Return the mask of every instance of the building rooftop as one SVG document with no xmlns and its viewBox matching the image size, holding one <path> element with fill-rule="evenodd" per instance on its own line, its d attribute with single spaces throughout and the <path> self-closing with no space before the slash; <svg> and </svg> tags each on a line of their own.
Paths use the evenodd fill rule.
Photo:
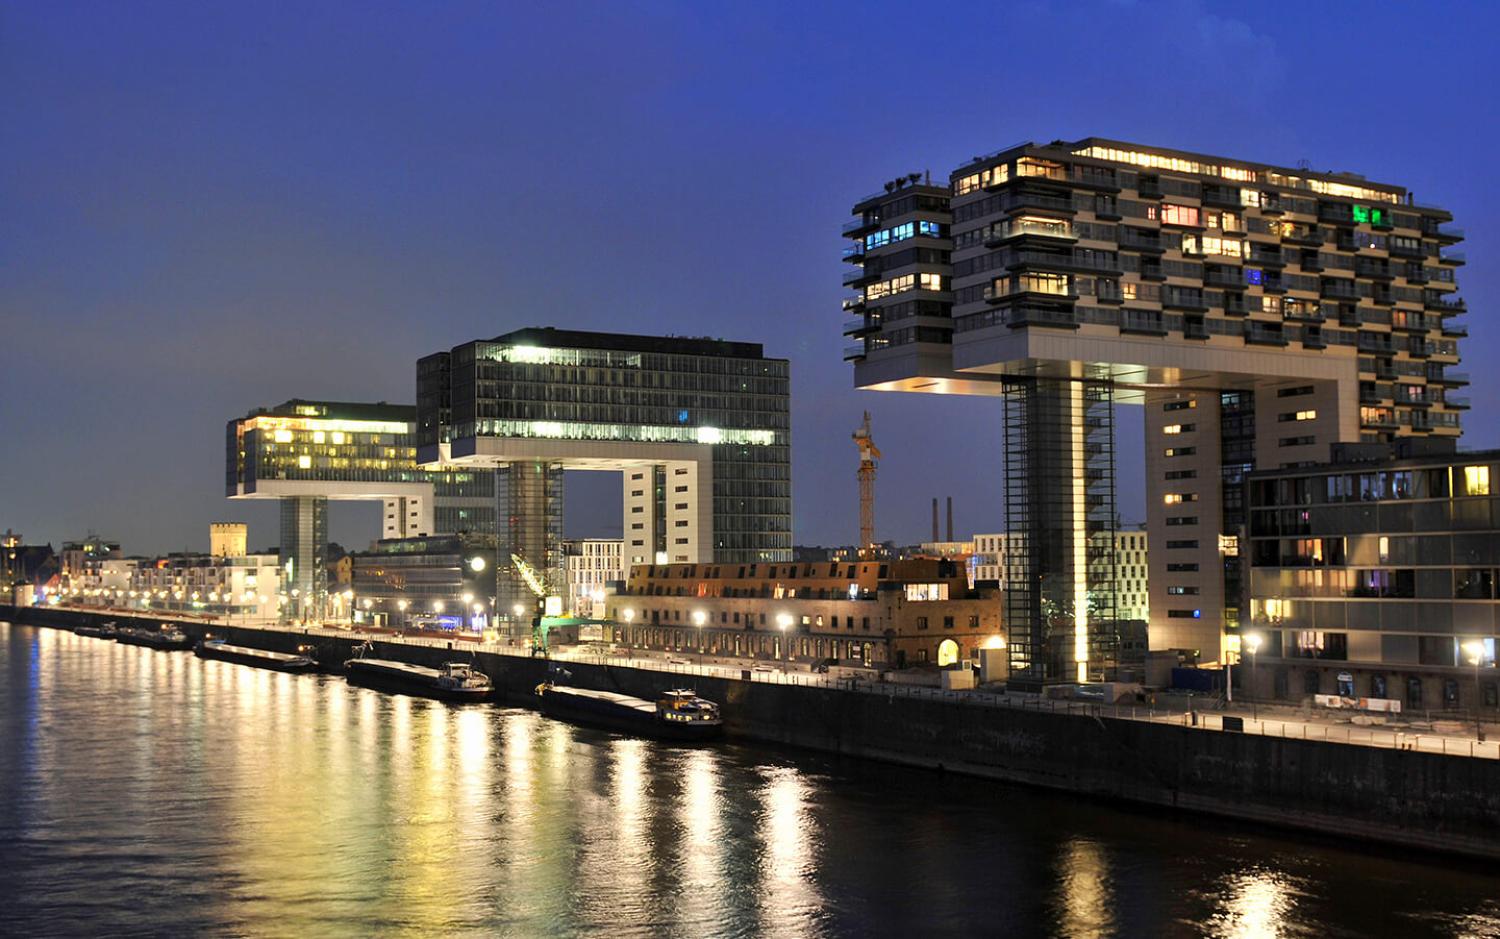
<svg viewBox="0 0 1500 939">
<path fill-rule="evenodd" d="M 557 329 L 553 327 L 529 327 L 496 337 L 491 342 L 543 348 L 576 348 L 631 352 L 740 358 L 765 358 L 762 345 L 758 343 L 738 342 L 709 337 L 652 336 Z"/>
<path fill-rule="evenodd" d="M 1136 166 L 1145 169 L 1224 178 L 1232 183 L 1249 182 L 1298 189 L 1307 189 L 1338 197 L 1368 196 L 1377 193 L 1385 197 L 1384 201 L 1413 204 L 1405 187 L 1369 181 L 1363 175 L 1347 171 L 1321 171 L 1302 166 L 1294 167 L 1091 136 L 1072 141 L 1056 140 L 1044 145 L 1029 141 L 976 157 L 962 164 L 952 174 L 955 178 L 975 171 L 977 167 L 1003 162 L 1016 154 L 1028 151 L 1048 150 L 1086 159 Z"/>
<path fill-rule="evenodd" d="M 306 417 L 339 420 L 356 420 L 402 422 L 409 423 L 415 421 L 416 411 L 415 405 L 391 404 L 383 401 L 374 403 L 321 401 L 302 399 L 291 399 L 279 405 L 253 410 L 242 419 L 248 419 L 260 416 L 287 417 Z"/>
</svg>

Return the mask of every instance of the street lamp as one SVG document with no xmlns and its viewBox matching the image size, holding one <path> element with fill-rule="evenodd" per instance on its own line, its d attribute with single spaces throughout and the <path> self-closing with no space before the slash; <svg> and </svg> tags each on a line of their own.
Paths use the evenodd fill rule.
<svg viewBox="0 0 1500 939">
<path fill-rule="evenodd" d="M 700 670 L 702 665 L 704 649 L 703 646 L 703 628 L 706 621 L 706 614 L 701 609 L 692 613 L 692 618 L 694 623 L 697 628 L 697 640 Z"/>
<path fill-rule="evenodd" d="M 1252 667 L 1249 685 L 1249 689 L 1252 703 L 1252 719 L 1258 719 L 1258 698 L 1254 690 L 1254 683 L 1256 671 L 1257 652 L 1263 640 L 1263 635 L 1254 632 L 1243 635 L 1242 640 L 1243 645 L 1248 648 L 1252 661 Z"/>
<path fill-rule="evenodd" d="M 777 616 L 777 622 L 782 634 L 781 644 L 783 648 L 783 652 L 790 658 L 790 649 L 786 635 L 787 631 L 793 622 L 793 617 L 788 613 L 783 612 Z"/>
<path fill-rule="evenodd" d="M 398 628 L 403 631 L 405 627 L 405 612 L 408 607 L 409 603 L 408 599 L 402 598 L 397 601 L 397 607 L 400 615 Z"/>
<path fill-rule="evenodd" d="M 1462 644 L 1462 649 L 1475 667 L 1475 706 L 1476 736 L 1478 740 L 1483 741 L 1484 737 L 1482 728 L 1480 707 L 1481 701 L 1480 670 L 1485 657 L 1485 644 L 1479 640 L 1470 640 Z"/>
</svg>

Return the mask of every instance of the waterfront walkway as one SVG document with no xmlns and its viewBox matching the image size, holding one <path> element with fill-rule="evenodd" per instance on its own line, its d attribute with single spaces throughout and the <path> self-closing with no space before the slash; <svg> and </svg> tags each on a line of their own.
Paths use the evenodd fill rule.
<svg viewBox="0 0 1500 939">
<path fill-rule="evenodd" d="M 688 677 L 708 677 L 800 686 L 855 693 L 939 700 L 968 706 L 1024 709 L 1093 718 L 1147 721 L 1215 733 L 1229 732 L 1488 759 L 1500 759 L 1500 733 L 1490 726 L 1484 741 L 1477 738 L 1472 720 L 1459 732 L 1438 732 L 1431 719 L 1408 716 L 1384 725 L 1358 726 L 1345 717 L 1307 713 L 1301 709 L 1275 704 L 1250 708 L 1238 704 L 1226 707 L 1214 699 L 1203 698 L 1205 708 L 1157 707 L 1150 704 L 1114 704 L 975 690 L 945 690 L 926 685 L 815 674 L 796 663 L 759 660 L 734 660 L 688 652 L 654 655 L 639 650 L 627 655 L 611 655 L 584 648 L 560 648 L 548 657 L 565 668 L 567 662 L 644 669 Z M 484 642 L 355 630 L 346 627 L 246 624 L 196 619 L 199 625 L 263 629 L 342 639 L 367 638 L 384 643 L 452 649 L 456 654 L 481 653 L 530 659 L 530 651 L 521 644 Z M 1225 729 L 1225 718 L 1242 720 L 1238 730 Z M 73 612 L 108 613 L 99 609 L 59 607 Z M 1443 723 L 1459 723 L 1457 716 L 1442 716 Z"/>
</svg>

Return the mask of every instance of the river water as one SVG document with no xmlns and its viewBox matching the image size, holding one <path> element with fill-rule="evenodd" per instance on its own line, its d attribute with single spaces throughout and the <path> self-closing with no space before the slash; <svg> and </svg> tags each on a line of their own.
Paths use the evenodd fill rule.
<svg viewBox="0 0 1500 939">
<path fill-rule="evenodd" d="M 729 744 L 684 749 L 570 726 L 522 709 L 488 705 L 454 706 L 349 687 L 337 677 L 288 675 L 0 623 L 0 935 L 832 936 L 1500 936 L 1500 882 L 1483 866 L 1446 863 L 1392 849 L 1337 845 L 1196 818 L 1130 811 L 994 783 L 806 753 Z"/>
</svg>

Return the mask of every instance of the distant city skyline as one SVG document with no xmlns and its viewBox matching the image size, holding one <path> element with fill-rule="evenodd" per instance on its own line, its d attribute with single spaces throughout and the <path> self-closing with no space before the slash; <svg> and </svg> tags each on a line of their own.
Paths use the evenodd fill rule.
<svg viewBox="0 0 1500 939">
<path fill-rule="evenodd" d="M 791 359 L 794 542 L 849 545 L 859 536 L 854 429 L 868 409 L 883 456 L 877 483 L 876 538 L 911 543 L 927 538 L 931 497 L 954 497 L 957 536 L 1002 529 L 999 404 L 857 391 L 841 354 L 838 226 L 871 180 L 948 167 L 1013 142 L 1097 135 L 1360 174 L 1409 186 L 1418 200 L 1452 209 L 1472 262 L 1460 276 L 1473 316 L 1462 367 L 1474 375 L 1464 447 L 1500 446 L 1492 297 L 1500 198 L 1487 183 L 1488 156 L 1500 136 L 1480 95 L 1500 77 L 1486 46 L 1500 16 L 1488 6 L 1450 7 L 1442 19 L 1399 8 L 1276 4 L 1243 21 L 1200 2 L 972 8 L 935 16 L 867 6 L 861 16 L 775 4 L 704 13 L 693 6 L 399 9 L 266 11 L 187 5 L 10 7 L 0 37 L 0 178 L 6 275 L 0 279 L 0 332 L 9 353 L 0 366 L 0 526 L 53 545 L 96 531 L 140 555 L 207 547 L 210 521 L 247 521 L 251 547 L 277 543 L 276 509 L 223 499 L 223 422 L 260 404 L 296 397 L 414 404 L 415 360 L 429 350 L 530 325 L 701 335 L 763 343 L 767 354 Z M 618 537 L 618 484 L 574 477 L 566 533 Z M 1396 34 L 1413 60 L 1445 63 L 1430 81 L 1370 86 L 1369 55 Z M 1141 414 L 1120 408 L 1122 516 L 1141 517 Z M 982 79 L 999 33 L 1067 36 L 1066 69 L 1046 42 L 1006 48 L 1003 75 L 1038 77 L 1021 94 Z M 329 536 L 351 548 L 379 535 L 377 509 L 335 505 Z M 1130 56 L 1119 44 L 1148 18 L 1155 57 Z M 890 50 L 895 24 L 912 55 Z"/>
</svg>

